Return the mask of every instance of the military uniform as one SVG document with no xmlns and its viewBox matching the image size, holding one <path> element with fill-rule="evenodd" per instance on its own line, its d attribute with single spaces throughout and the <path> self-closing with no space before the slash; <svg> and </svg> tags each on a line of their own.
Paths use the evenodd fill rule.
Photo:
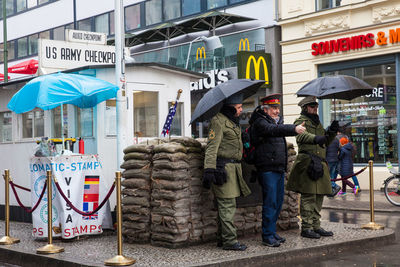
<svg viewBox="0 0 400 267">
<path fill-rule="evenodd" d="M 316 230 L 320 229 L 320 212 L 322 208 L 323 199 L 324 195 L 332 194 L 332 189 L 330 179 L 329 168 L 326 162 L 322 160 L 323 170 L 323 176 L 316 181 L 311 179 L 308 174 L 307 170 L 311 162 L 311 158 L 309 154 L 313 154 L 325 159 L 326 151 L 326 146 L 322 147 L 314 142 L 316 136 L 323 136 L 328 134 L 327 143 L 329 144 L 335 137 L 335 132 L 326 131 L 320 123 L 318 124 L 313 121 L 307 116 L 302 114 L 293 124 L 299 125 L 305 122 L 305 127 L 307 131 L 296 136 L 296 140 L 298 145 L 298 155 L 292 168 L 288 180 L 287 189 L 301 194 L 300 214 L 302 219 L 302 231 L 307 230 Z"/>
<path fill-rule="evenodd" d="M 205 153 L 204 169 L 216 169 L 217 159 L 224 159 L 232 161 L 225 164 L 225 169 L 227 176 L 226 183 L 219 185 L 211 184 L 218 206 L 218 241 L 222 242 L 224 247 L 234 245 L 237 241 L 236 230 L 233 223 L 233 219 L 236 208 L 236 197 L 241 195 L 246 196 L 251 193 L 247 185 L 242 176 L 242 170 L 240 161 L 242 157 L 242 149 L 241 128 L 220 112 L 212 118 L 208 137 L 208 141 Z"/>
</svg>

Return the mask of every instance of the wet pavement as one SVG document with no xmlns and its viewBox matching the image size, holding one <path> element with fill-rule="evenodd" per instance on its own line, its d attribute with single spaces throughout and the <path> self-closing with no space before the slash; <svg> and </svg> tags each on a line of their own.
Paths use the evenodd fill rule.
<svg viewBox="0 0 400 267">
<path fill-rule="evenodd" d="M 136 266 L 245 266 L 249 265 L 254 266 L 310 266 L 310 260 L 312 256 L 314 266 L 373 266 L 374 261 L 378 264 L 390 264 L 377 266 L 400 266 L 398 265 L 390 265 L 400 250 L 399 244 L 395 243 L 394 231 L 388 228 L 375 231 L 361 229 L 360 224 L 369 223 L 369 214 L 365 208 L 365 203 L 369 196 L 368 192 L 363 192 L 356 197 L 350 195 L 325 200 L 322 220 L 322 226 L 326 229 L 335 231 L 334 237 L 322 238 L 318 240 L 305 239 L 299 236 L 299 230 L 293 230 L 279 233 L 288 240 L 278 248 L 272 248 L 263 246 L 259 235 L 247 237 L 239 240 L 249 246 L 245 252 L 224 251 L 216 247 L 215 242 L 178 249 L 169 249 L 145 245 L 123 244 L 123 254 L 137 260 Z M 54 244 L 65 248 L 65 252 L 48 256 L 35 254 L 36 250 L 47 242 L 34 240 L 31 234 L 31 224 L 12 222 L 11 227 L 11 236 L 21 239 L 21 243 L 8 246 L 0 246 L 0 262 L 6 262 L 23 266 L 104 266 L 104 261 L 116 255 L 117 249 L 117 239 L 114 232 L 108 232 L 102 235 L 85 237 L 71 242 L 63 242 L 59 240 L 54 240 Z M 383 197 L 377 195 L 381 192 L 376 192 L 376 206 L 381 207 L 382 211 L 376 211 L 376 221 L 400 231 L 400 207 L 393 206 Z M 4 222 L 0 222 L 0 233 L 4 233 Z M 362 209 L 355 211 L 350 209 L 350 207 Z M 394 252 L 386 248 L 396 248 Z M 384 212 L 386 208 L 393 212 Z"/>
</svg>

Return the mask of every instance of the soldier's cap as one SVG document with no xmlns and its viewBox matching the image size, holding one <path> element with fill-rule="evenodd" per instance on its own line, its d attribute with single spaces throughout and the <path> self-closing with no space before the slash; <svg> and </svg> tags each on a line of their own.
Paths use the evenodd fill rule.
<svg viewBox="0 0 400 267">
<path fill-rule="evenodd" d="M 260 100 L 263 106 L 264 105 L 279 106 L 281 103 L 280 99 L 282 94 L 276 93 L 264 97 Z"/>
<path fill-rule="evenodd" d="M 230 105 L 237 104 L 242 104 L 243 100 L 243 95 L 241 94 L 236 94 L 231 96 L 226 99 L 225 98 L 224 104 Z"/>
<path fill-rule="evenodd" d="M 306 97 L 299 102 L 298 105 L 301 107 L 303 107 L 307 105 L 314 104 L 318 104 L 315 96 L 308 96 Z"/>
</svg>

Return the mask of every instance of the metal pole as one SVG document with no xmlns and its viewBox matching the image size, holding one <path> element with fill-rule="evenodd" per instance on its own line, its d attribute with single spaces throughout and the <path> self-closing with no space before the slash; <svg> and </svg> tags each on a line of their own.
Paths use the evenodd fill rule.
<svg viewBox="0 0 400 267">
<path fill-rule="evenodd" d="M 396 54 L 395 67 L 396 77 L 399 77 L 400 77 L 400 54 Z M 400 107 L 400 101 L 396 101 L 396 108 L 397 112 L 396 113 L 397 121 L 397 125 L 400 125 L 400 113 L 399 115 Z M 400 152 L 400 146 L 397 146 L 397 151 L 398 163 L 399 165 L 397 166 L 400 166 L 400 156 L 399 158 Z M 396 99 L 400 99 L 400 90 L 398 90 L 396 89 Z M 399 88 L 400 84 L 400 79 L 398 78 L 396 80 L 396 88 Z M 397 144 L 400 144 L 400 136 L 398 133 L 397 136 Z"/>
<path fill-rule="evenodd" d="M 4 0 L 2 1 L 3 15 L 3 47 L 4 53 L 3 51 L 4 63 L 4 81 L 5 83 L 8 82 L 8 57 L 7 38 L 7 18 L 6 5 L 6 1 Z"/>
<path fill-rule="evenodd" d="M 6 169 L 4 175 L 3 174 L 5 181 L 5 236 L 3 236 L 0 240 L 0 245 L 8 245 L 20 242 L 20 240 L 15 238 L 10 237 L 9 230 L 10 215 L 9 210 L 9 186 L 10 176 L 9 171 L 10 170 Z"/>
<path fill-rule="evenodd" d="M 123 5 L 122 0 L 115 0 L 115 12 L 114 10 L 115 18 L 115 56 L 116 54 L 115 68 L 116 84 L 118 85 L 119 89 L 117 93 L 116 110 L 117 153 L 117 169 L 119 170 L 123 160 L 123 150 L 125 146 L 126 140 L 126 118 L 125 120 L 127 105 L 126 106 L 125 83 L 125 72 L 124 49 L 125 45 L 124 32 L 124 22 Z"/>
<path fill-rule="evenodd" d="M 117 228 L 118 248 L 118 255 L 105 261 L 104 263 L 105 265 L 114 266 L 123 266 L 135 264 L 136 260 L 123 256 L 122 251 L 122 218 L 121 197 L 121 173 L 122 172 L 118 171 L 115 173 L 116 177 L 115 179 L 116 183 L 116 188 L 117 190 L 116 195 L 117 205 L 116 209 L 117 215 L 116 213 L 117 221 Z"/>
<path fill-rule="evenodd" d="M 76 0 L 73 0 L 73 26 L 74 30 L 77 30 L 77 26 L 76 11 Z"/>
<path fill-rule="evenodd" d="M 371 160 L 367 163 L 369 163 L 369 181 L 370 201 L 370 222 L 367 224 L 362 225 L 361 228 L 366 229 L 375 230 L 384 229 L 384 226 L 376 223 L 374 221 L 374 190 L 373 171 L 373 161 Z"/>
<path fill-rule="evenodd" d="M 40 248 L 38 248 L 36 252 L 39 254 L 50 254 L 59 253 L 64 251 L 64 248 L 52 244 L 52 178 L 52 173 L 49 169 L 46 173 L 47 183 L 47 194 L 48 216 L 48 243 L 47 245 Z"/>
</svg>

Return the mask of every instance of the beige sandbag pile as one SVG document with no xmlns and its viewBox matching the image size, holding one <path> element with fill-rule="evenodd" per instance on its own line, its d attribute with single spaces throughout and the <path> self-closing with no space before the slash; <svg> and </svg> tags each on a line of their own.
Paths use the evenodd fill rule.
<svg viewBox="0 0 400 267">
<path fill-rule="evenodd" d="M 120 167 L 126 170 L 122 173 L 123 180 L 121 185 L 125 188 L 122 191 L 122 201 L 123 227 L 122 231 L 124 238 L 127 242 L 146 243 L 150 241 L 150 211 L 151 181 L 153 149 L 152 145 L 141 144 L 129 146 L 124 150 L 124 162 Z"/>
</svg>

